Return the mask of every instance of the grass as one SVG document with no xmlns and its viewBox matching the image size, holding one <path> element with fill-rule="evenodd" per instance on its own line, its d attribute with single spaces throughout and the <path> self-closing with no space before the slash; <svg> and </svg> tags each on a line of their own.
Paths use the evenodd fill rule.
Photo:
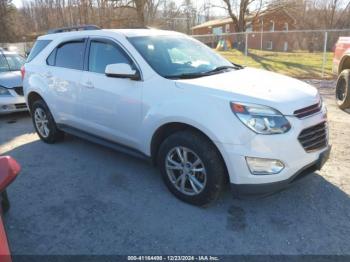
<svg viewBox="0 0 350 262">
<path fill-rule="evenodd" d="M 228 51 L 217 51 L 229 60 L 238 64 L 264 69 L 280 73 L 302 79 L 318 79 L 322 78 L 322 74 L 323 52 L 308 53 L 300 51 L 290 52 L 283 52 L 263 51 L 250 49 L 246 58 L 243 53 L 237 50 L 233 49 Z M 324 78 L 330 79 L 335 77 L 332 73 L 332 68 L 333 52 L 326 52 L 326 62 L 324 70 Z"/>
</svg>

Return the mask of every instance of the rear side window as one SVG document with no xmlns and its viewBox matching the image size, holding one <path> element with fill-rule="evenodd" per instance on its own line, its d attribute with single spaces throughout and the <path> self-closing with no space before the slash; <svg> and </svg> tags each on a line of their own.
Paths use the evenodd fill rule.
<svg viewBox="0 0 350 262">
<path fill-rule="evenodd" d="M 63 44 L 58 47 L 56 51 L 56 55 L 55 66 L 73 69 L 82 70 L 83 68 L 84 54 L 85 42 L 83 41 L 75 41 L 73 42 L 68 42 Z"/>
<path fill-rule="evenodd" d="M 48 45 L 51 41 L 52 40 L 37 40 L 32 48 L 28 57 L 26 61 L 26 62 L 30 62 L 32 60 Z"/>
<path fill-rule="evenodd" d="M 131 64 L 130 60 L 119 47 L 111 43 L 95 41 L 91 41 L 89 57 L 89 71 L 104 74 L 106 66 L 110 64 L 122 63 Z"/>
</svg>

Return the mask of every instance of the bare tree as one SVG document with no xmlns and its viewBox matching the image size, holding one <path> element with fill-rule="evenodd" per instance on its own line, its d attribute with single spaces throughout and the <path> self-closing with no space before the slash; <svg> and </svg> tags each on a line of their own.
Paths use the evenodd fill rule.
<svg viewBox="0 0 350 262">
<path fill-rule="evenodd" d="M 138 26 L 142 27 L 146 26 L 145 11 L 147 3 L 150 0 L 111 0 L 111 2 L 114 2 L 116 8 L 128 8 L 136 10 Z"/>
<path fill-rule="evenodd" d="M 295 1 L 283 0 L 223 0 L 223 6 L 219 6 L 225 9 L 231 18 L 233 22 L 236 32 L 245 32 L 246 28 L 248 17 L 250 22 L 254 22 L 261 14 L 265 13 L 279 10 L 284 8 L 285 9 L 291 8 L 295 5 Z"/>
<path fill-rule="evenodd" d="M 12 26 L 13 26 L 12 22 L 11 14 L 13 14 L 14 10 L 11 0 L 0 0 L 0 42 L 4 42 L 8 40 L 11 40 L 12 36 L 11 34 L 13 30 L 12 31 Z"/>
<path fill-rule="evenodd" d="M 182 6 L 182 12 L 184 13 L 186 24 L 186 33 L 189 34 L 190 34 L 191 27 L 195 24 L 197 13 L 195 8 L 194 8 L 192 0 L 184 0 Z"/>
</svg>

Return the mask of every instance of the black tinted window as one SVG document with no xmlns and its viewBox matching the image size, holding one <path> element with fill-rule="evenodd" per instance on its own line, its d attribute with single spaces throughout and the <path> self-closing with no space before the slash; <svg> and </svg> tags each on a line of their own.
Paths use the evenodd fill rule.
<svg viewBox="0 0 350 262">
<path fill-rule="evenodd" d="M 53 66 L 55 65 L 56 51 L 56 49 L 54 49 L 51 53 L 47 59 L 47 64 Z"/>
<path fill-rule="evenodd" d="M 111 43 L 99 42 L 95 41 L 91 41 L 89 57 L 89 71 L 100 73 L 104 73 L 106 66 L 110 64 L 123 63 L 131 64 L 129 58 L 125 55 L 123 51 L 115 45 Z"/>
<path fill-rule="evenodd" d="M 37 40 L 31 50 L 29 55 L 27 59 L 27 62 L 29 62 L 35 58 L 51 41 L 52 40 Z"/>
<path fill-rule="evenodd" d="M 82 41 L 80 42 L 69 42 L 62 45 L 57 48 L 56 55 L 56 61 L 55 65 L 59 67 L 64 67 L 66 68 L 82 70 L 83 69 L 84 47 L 84 42 Z"/>
</svg>

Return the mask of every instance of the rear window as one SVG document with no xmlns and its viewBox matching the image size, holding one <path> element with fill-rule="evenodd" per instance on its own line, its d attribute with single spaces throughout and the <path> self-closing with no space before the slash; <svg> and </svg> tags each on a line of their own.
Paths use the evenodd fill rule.
<svg viewBox="0 0 350 262">
<path fill-rule="evenodd" d="M 83 41 L 74 41 L 76 42 L 71 42 L 65 43 L 57 48 L 55 66 L 73 69 L 82 70 L 83 68 L 84 56 L 84 52 L 85 42 Z"/>
<path fill-rule="evenodd" d="M 24 64 L 25 60 L 24 58 L 17 54 L 0 54 L 0 72 L 17 71 L 19 71 L 20 70 L 22 65 Z"/>
<path fill-rule="evenodd" d="M 5 57 L 0 53 L 0 72 L 5 72 L 9 71 L 9 66 L 7 61 Z"/>
<path fill-rule="evenodd" d="M 25 63 L 25 59 L 21 56 L 16 54 L 9 54 L 5 55 L 6 58 L 9 66 L 9 70 L 12 71 L 19 71 L 24 63 Z"/>
<path fill-rule="evenodd" d="M 30 52 L 30 53 L 26 61 L 26 62 L 30 62 L 32 60 L 48 45 L 51 41 L 52 40 L 37 40 L 34 45 Z"/>
</svg>

